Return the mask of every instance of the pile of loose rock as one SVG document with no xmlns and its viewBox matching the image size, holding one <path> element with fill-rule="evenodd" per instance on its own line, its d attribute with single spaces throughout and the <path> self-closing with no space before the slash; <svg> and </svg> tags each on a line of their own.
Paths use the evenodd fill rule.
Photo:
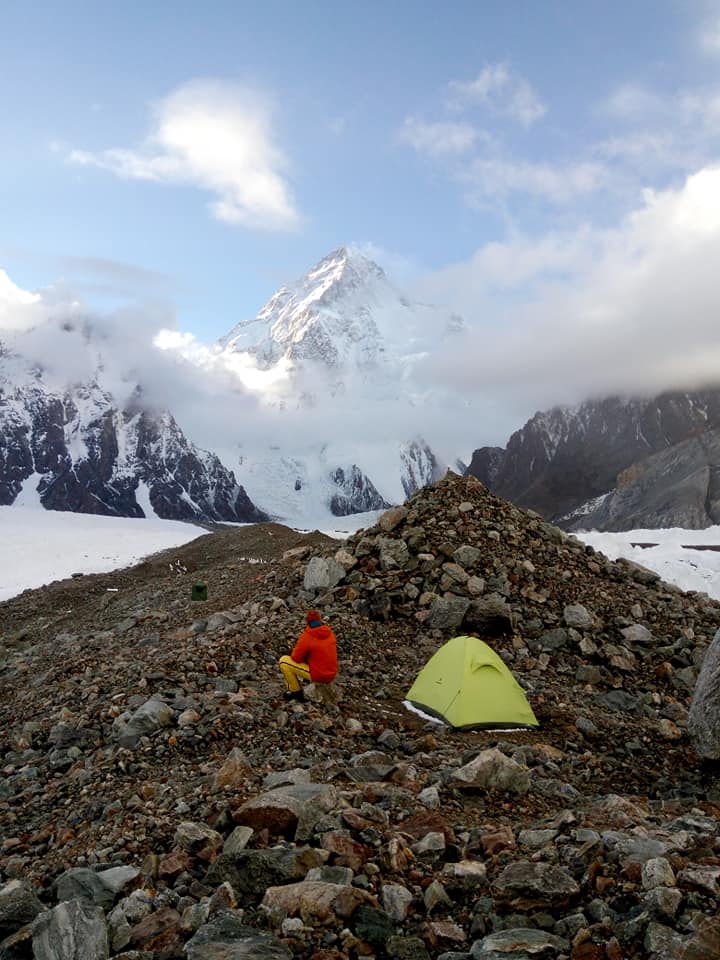
<svg viewBox="0 0 720 960">
<path fill-rule="evenodd" d="M 377 957 L 512 960 L 532 958 L 698 960 L 720 955 L 720 782 L 712 765 L 700 763 L 687 732 L 688 706 L 704 656 L 720 622 L 720 606 L 701 594 L 683 594 L 639 566 L 609 561 L 536 517 L 492 496 L 476 480 L 449 476 L 341 545 L 269 525 L 219 534 L 172 552 L 144 569 L 55 586 L 57 617 L 27 596 L 1 606 L 0 689 L 0 960 L 273 958 Z M 417 671 L 445 639 L 460 632 L 477 632 L 499 652 L 525 689 L 542 726 L 538 732 L 456 732 L 424 722 L 401 705 Z M 285 705 L 276 660 L 289 649 L 309 606 L 319 606 L 340 639 L 341 672 L 334 698 L 310 687 L 305 704 Z M 191 581 L 201 576 L 212 586 L 207 604 L 189 603 Z"/>
</svg>

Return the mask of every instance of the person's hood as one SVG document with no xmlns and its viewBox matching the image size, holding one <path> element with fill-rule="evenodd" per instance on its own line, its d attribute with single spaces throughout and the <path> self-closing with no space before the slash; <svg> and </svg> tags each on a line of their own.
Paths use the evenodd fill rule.
<svg viewBox="0 0 720 960">
<path fill-rule="evenodd" d="M 312 635 L 321 639 L 325 639 L 331 636 L 332 631 L 331 631 L 330 627 L 325 624 L 321 624 L 320 626 L 316 627 L 306 627 L 312 634 Z"/>
</svg>

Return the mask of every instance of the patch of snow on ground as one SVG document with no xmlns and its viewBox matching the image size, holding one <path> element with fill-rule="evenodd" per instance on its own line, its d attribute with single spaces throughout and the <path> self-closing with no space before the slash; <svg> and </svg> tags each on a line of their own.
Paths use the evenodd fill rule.
<svg viewBox="0 0 720 960">
<path fill-rule="evenodd" d="M 335 517 L 327 513 L 320 517 L 316 525 L 303 525 L 287 520 L 279 519 L 278 522 L 300 533 L 318 532 L 334 539 L 345 540 L 358 531 L 372 527 L 384 511 L 370 511 L 341 517 Z M 247 523 L 238 523 L 227 521 L 221 521 L 219 525 L 233 527 L 242 527 L 252 525 Z"/>
<path fill-rule="evenodd" d="M 43 510 L 38 489 L 39 483 L 43 479 L 43 475 L 38 473 L 34 473 L 24 480 L 21 490 L 11 507 L 18 508 L 30 508 Z"/>
<path fill-rule="evenodd" d="M 322 524 L 319 532 L 334 538 L 345 539 L 362 529 L 373 527 L 384 511 L 371 511 L 341 517 L 334 517 Z"/>
<path fill-rule="evenodd" d="M 688 591 L 704 592 L 714 599 L 720 600 L 720 551 L 683 549 L 684 545 L 707 545 L 720 546 L 720 526 L 714 526 L 704 530 L 662 529 L 638 529 L 615 533 L 606 533 L 595 531 L 577 532 L 577 537 L 612 560 L 622 557 L 642 565 L 656 572 L 666 581 Z M 658 545 L 650 548 L 632 547 L 630 543 L 652 543 Z"/>
<path fill-rule="evenodd" d="M 29 588 L 39 587 L 77 572 L 86 574 L 106 572 L 128 566 L 155 552 L 178 546 L 205 534 L 204 529 L 177 521 L 106 517 L 12 506 L 0 508 L 0 601 L 6 600 Z"/>
</svg>

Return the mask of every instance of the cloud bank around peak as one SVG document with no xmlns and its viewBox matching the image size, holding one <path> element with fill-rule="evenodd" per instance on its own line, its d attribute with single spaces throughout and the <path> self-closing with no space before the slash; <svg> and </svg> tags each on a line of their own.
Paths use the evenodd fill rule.
<svg viewBox="0 0 720 960">
<path fill-rule="evenodd" d="M 154 106 L 152 129 L 143 142 L 135 148 L 111 148 L 96 152 L 74 149 L 67 156 L 71 163 L 104 169 L 123 179 L 196 187 L 211 194 L 210 209 L 215 219 L 253 229 L 282 231 L 297 228 L 300 218 L 287 177 L 288 160 L 276 141 L 271 103 L 266 96 L 248 88 L 215 80 L 195 80 L 179 87 Z"/>
<path fill-rule="evenodd" d="M 501 443 L 536 410 L 611 394 L 649 395 L 670 389 L 693 389 L 720 385 L 720 337 L 717 265 L 720 260 L 720 167 L 707 166 L 672 188 L 647 192 L 616 228 L 599 228 L 588 225 L 531 236 L 518 233 L 480 247 L 469 259 L 422 276 L 413 263 L 394 262 L 387 252 L 366 245 L 366 253 L 380 255 L 393 281 L 402 267 L 407 277 L 402 285 L 413 298 L 444 304 L 464 316 L 467 329 L 435 346 L 426 360 L 418 359 L 403 386 L 403 403 L 377 389 L 356 389 L 351 377 L 330 403 L 298 404 L 299 396 L 324 390 L 314 369 L 287 385 L 287 369 L 258 370 L 250 356 L 225 354 L 176 329 L 173 313 L 141 305 L 94 315 L 75 303 L 65 310 L 18 288 L 0 272 L 0 311 L 19 319 L 9 325 L 23 338 L 22 353 L 68 379 L 79 380 L 93 371 L 82 350 L 85 329 L 107 357 L 106 374 L 120 393 L 139 381 L 147 386 L 147 404 L 167 405 L 195 443 L 220 452 L 236 449 L 238 443 L 300 451 L 322 442 L 372 446 L 421 434 L 438 449 L 466 457 L 479 445 Z M 44 309 L 55 322 L 20 333 Z M 63 315 L 74 321 L 70 333 L 62 323 Z"/>
<path fill-rule="evenodd" d="M 425 375 L 470 394 L 490 396 L 509 412 L 582 401 L 592 395 L 649 394 L 670 389 L 691 389 L 720 384 L 720 297 L 717 284 L 717 264 L 720 258 L 720 167 L 707 167 L 688 177 L 682 186 L 644 193 L 642 204 L 615 229 L 580 228 L 535 239 L 520 235 L 481 248 L 470 258 L 424 278 L 422 294 L 450 301 L 466 318 L 472 331 L 454 349 L 451 344 L 425 368 Z"/>
</svg>

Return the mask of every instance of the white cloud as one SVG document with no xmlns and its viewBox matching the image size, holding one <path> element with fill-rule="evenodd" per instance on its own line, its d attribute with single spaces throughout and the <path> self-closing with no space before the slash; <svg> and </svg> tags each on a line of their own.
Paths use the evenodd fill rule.
<svg viewBox="0 0 720 960">
<path fill-rule="evenodd" d="M 635 120 L 642 117 L 646 121 L 659 116 L 664 116 L 668 110 L 669 98 L 660 95 L 642 86 L 633 84 L 622 84 L 614 90 L 601 105 L 601 111 L 617 118 Z"/>
<path fill-rule="evenodd" d="M 506 159 L 475 157 L 468 166 L 461 171 L 458 178 L 469 186 L 468 198 L 476 203 L 489 199 L 504 198 L 517 193 L 541 197 L 554 203 L 567 203 L 582 195 L 595 192 L 603 186 L 607 178 L 607 171 L 601 164 L 594 162 L 561 163 L 554 165 Z"/>
<path fill-rule="evenodd" d="M 423 296 L 432 296 L 441 300 L 451 299 L 453 290 L 461 290 L 465 309 L 476 328 L 485 318 L 476 309 L 477 303 L 501 291 L 516 295 L 520 290 L 526 294 L 540 283 L 545 283 L 551 278 L 557 281 L 573 276 L 590 266 L 602 241 L 602 235 L 586 227 L 571 233 L 552 232 L 535 239 L 518 233 L 506 241 L 495 241 L 485 244 L 466 261 L 450 265 L 420 279 L 419 284 Z"/>
<path fill-rule="evenodd" d="M 597 155 L 636 169 L 646 178 L 649 171 L 681 171 L 685 173 L 713 162 L 717 156 L 717 140 L 720 129 L 720 89 L 717 85 L 694 88 L 682 88 L 662 94 L 641 86 L 624 85 L 618 88 L 600 105 L 599 115 L 615 120 L 621 125 L 615 133 L 595 145 L 593 152 Z"/>
<path fill-rule="evenodd" d="M 706 167 L 672 190 L 648 191 L 617 228 L 557 230 L 533 237 L 519 233 L 480 248 L 470 259 L 416 280 L 413 295 L 447 304 L 464 316 L 469 332 L 451 337 L 424 362 L 419 360 L 407 385 L 407 403 L 390 402 L 376 391 L 375 400 L 359 404 L 351 376 L 331 404 L 303 407 L 293 403 L 303 390 L 317 390 L 319 381 L 312 370 L 287 394 L 287 370 L 260 371 L 248 356 L 226 356 L 174 328 L 174 318 L 165 312 L 140 308 L 90 317 L 80 308 L 69 309 L 73 330 L 57 322 L 22 335 L 24 352 L 61 375 L 78 379 L 91 373 L 94 353 L 88 349 L 89 333 L 109 359 L 104 375 L 120 393 L 139 379 L 148 386 L 147 402 L 168 405 L 191 437 L 204 446 L 231 449 L 237 442 L 260 446 L 271 444 L 296 451 L 318 442 L 344 442 L 370 447 L 377 437 L 411 436 L 420 428 L 428 439 L 467 456 L 474 445 L 501 442 L 536 409 L 611 393 L 642 394 L 671 388 L 688 389 L 720 382 L 719 294 L 716 265 L 720 262 L 720 167 Z M 36 308 L 39 301 L 21 302 L 12 309 Z"/>
<path fill-rule="evenodd" d="M 716 136 L 720 119 L 720 88 L 713 86 L 690 88 L 681 88 L 664 94 L 641 86 L 625 85 L 616 89 L 600 106 L 600 112 L 620 120 L 638 124 L 644 129 L 661 129 L 668 125 L 676 131 L 690 126 L 699 127 L 703 134 L 711 133 Z"/>
<path fill-rule="evenodd" d="M 451 82 L 450 87 L 450 97 L 449 106 L 454 109 L 462 109 L 473 104 L 482 104 L 501 114 L 508 115 L 525 126 L 529 126 L 544 116 L 548 109 L 525 78 L 515 71 L 504 62 L 485 66 L 474 80 L 469 82 Z"/>
<path fill-rule="evenodd" d="M 665 162 L 675 154 L 677 146 L 675 135 L 666 127 L 664 130 L 633 132 L 623 135 L 609 137 L 595 145 L 594 152 L 598 155 L 612 162 L 625 161 L 639 162 L 647 166 L 649 159 L 665 158 Z"/>
<path fill-rule="evenodd" d="M 480 135 L 478 131 L 469 123 L 444 121 L 434 122 L 426 122 L 413 117 L 407 117 L 399 134 L 401 141 L 410 145 L 420 152 L 435 156 L 464 153 L 472 147 Z"/>
<path fill-rule="evenodd" d="M 412 116 L 406 117 L 398 139 L 439 164 L 449 178 L 462 185 L 466 198 L 472 206 L 485 206 L 490 202 L 503 202 L 514 195 L 533 196 L 554 204 L 565 204 L 583 195 L 588 195 L 607 187 L 610 179 L 606 163 L 598 159 L 527 160 L 517 156 L 509 146 L 505 132 L 496 129 L 491 133 L 466 120 L 448 120 L 447 113 L 439 119 L 428 121 Z M 527 127 L 546 113 L 546 108 L 527 81 L 504 62 L 484 67 L 476 79 L 470 82 L 453 82 L 449 84 L 451 95 L 445 104 L 446 111 L 461 112 L 479 104 L 491 113 L 509 115 Z"/>
<path fill-rule="evenodd" d="M 268 101 L 256 92 L 234 85 L 217 81 L 193 81 L 177 89 L 155 107 L 153 129 L 143 144 L 134 149 L 114 148 L 95 153 L 81 150 L 72 150 L 68 160 L 77 164 L 103 168 L 122 178 L 194 186 L 215 195 L 209 207 L 217 219 L 258 229 L 287 230 L 297 226 L 299 218 L 285 174 L 287 160 L 276 143 L 272 127 L 272 112 Z"/>
<path fill-rule="evenodd" d="M 15 330 L 24 330 L 36 323 L 42 314 L 41 301 L 40 295 L 26 291 L 15 285 L 4 270 L 0 269 L 0 335 L 2 331 Z"/>
<path fill-rule="evenodd" d="M 423 293 L 449 298 L 475 328 L 459 349 L 434 358 L 425 375 L 490 398 L 504 410 L 526 411 L 560 402 L 576 402 L 592 394 L 649 393 L 671 388 L 686 389 L 720 383 L 720 294 L 717 283 L 717 264 L 720 260 L 720 167 L 708 167 L 689 177 L 680 188 L 645 192 L 642 205 L 629 214 L 618 229 L 599 231 L 591 228 L 533 239 L 518 237 L 480 249 L 471 260 L 441 271 L 426 280 Z"/>
</svg>

